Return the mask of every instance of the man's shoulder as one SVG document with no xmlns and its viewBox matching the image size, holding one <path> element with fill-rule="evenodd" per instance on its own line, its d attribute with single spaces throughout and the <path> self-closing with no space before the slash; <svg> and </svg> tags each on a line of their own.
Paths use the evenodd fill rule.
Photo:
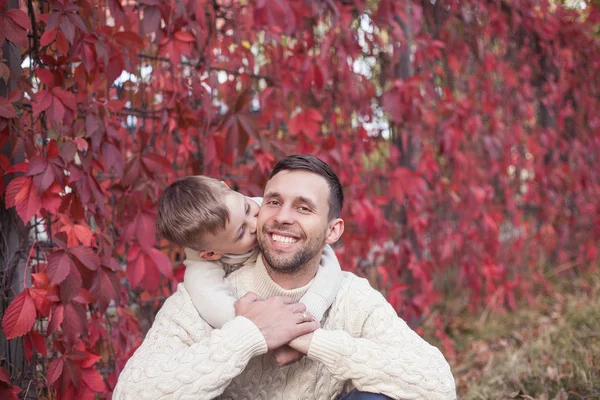
<svg viewBox="0 0 600 400">
<path fill-rule="evenodd" d="M 345 302 L 355 304 L 360 304 L 362 309 L 376 306 L 387 302 L 381 293 L 377 290 L 373 288 L 367 279 L 358 276 L 351 272 L 346 271 L 342 271 L 342 282 L 336 300 L 337 301 Z"/>
</svg>

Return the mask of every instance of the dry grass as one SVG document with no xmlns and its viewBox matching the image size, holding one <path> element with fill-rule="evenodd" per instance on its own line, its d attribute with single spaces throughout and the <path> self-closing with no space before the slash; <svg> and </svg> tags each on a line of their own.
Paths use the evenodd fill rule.
<svg viewBox="0 0 600 400">
<path fill-rule="evenodd" d="M 461 317 L 452 322 L 448 334 L 455 341 L 457 356 L 452 364 L 460 399 L 474 400 L 487 399 L 600 399 L 600 274 L 596 273 L 582 278 L 564 279 L 554 282 L 552 296 L 538 296 L 538 305 L 524 307 L 516 313 L 504 314 L 487 314 Z M 437 341 L 432 337 L 427 336 L 433 342 Z M 426 332 L 431 330 L 425 327 Z"/>
</svg>

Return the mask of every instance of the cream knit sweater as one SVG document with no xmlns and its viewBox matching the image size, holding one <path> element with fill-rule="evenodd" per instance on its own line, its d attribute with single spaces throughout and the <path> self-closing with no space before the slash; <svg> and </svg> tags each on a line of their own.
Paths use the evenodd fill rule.
<svg viewBox="0 0 600 400">
<path fill-rule="evenodd" d="M 439 350 L 427 343 L 406 325 L 380 293 L 371 288 L 367 281 L 343 271 L 341 287 L 321 328 L 314 333 L 307 358 L 279 369 L 267 349 L 264 337 L 251 321 L 243 317 L 236 317 L 219 329 L 213 329 L 199 317 L 184 286 L 180 284 L 177 291 L 165 302 L 146 338 L 122 371 L 113 395 L 113 400 L 140 399 L 286 399 L 333 399 L 346 387 L 355 387 L 359 390 L 380 393 L 399 399 L 456 399 L 455 384 L 448 364 Z M 255 267 L 243 267 L 228 276 L 237 298 L 252 290 L 263 298 L 279 295 L 289 296 L 298 301 L 310 286 L 292 290 L 284 290 L 271 279 L 260 256 Z"/>
</svg>

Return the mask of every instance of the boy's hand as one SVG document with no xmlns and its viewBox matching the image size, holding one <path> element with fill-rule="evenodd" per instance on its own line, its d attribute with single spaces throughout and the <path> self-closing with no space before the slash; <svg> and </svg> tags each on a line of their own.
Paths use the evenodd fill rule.
<svg viewBox="0 0 600 400">
<path fill-rule="evenodd" d="M 300 360 L 305 355 L 287 345 L 285 345 L 273 351 L 273 356 L 276 362 L 279 367 L 283 367 L 291 364 L 295 362 Z"/>
<path fill-rule="evenodd" d="M 320 323 L 313 318 L 306 310 L 306 306 L 301 303 L 294 303 L 290 298 L 277 296 L 264 300 L 254 293 L 249 292 L 235 302 L 235 310 L 236 316 L 244 316 L 253 322 L 258 328 L 263 335 L 267 344 L 268 350 L 274 350 L 288 343 L 294 339 L 312 332 L 320 327 Z"/>
<path fill-rule="evenodd" d="M 299 337 L 289 342 L 289 346 L 300 353 L 304 355 L 305 354 L 307 355 L 309 350 L 313 335 L 313 332 L 312 332 L 305 335 Z"/>
</svg>

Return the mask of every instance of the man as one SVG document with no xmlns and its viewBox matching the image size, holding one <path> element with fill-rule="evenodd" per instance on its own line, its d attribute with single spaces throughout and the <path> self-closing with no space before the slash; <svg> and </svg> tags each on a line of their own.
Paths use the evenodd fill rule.
<svg viewBox="0 0 600 400">
<path fill-rule="evenodd" d="M 195 398 L 199 399 L 225 398 L 270 399 L 334 399 L 346 390 L 357 389 L 349 396 L 353 399 L 367 398 L 422 399 L 456 399 L 454 382 L 449 366 L 439 350 L 428 344 L 404 323 L 380 294 L 369 286 L 368 282 L 348 272 L 342 273 L 340 289 L 320 328 L 319 322 L 306 319 L 305 307 L 297 302 L 309 288 L 316 273 L 324 246 L 335 243 L 343 233 L 344 223 L 339 216 L 344 198 L 338 178 L 324 162 L 312 156 L 298 155 L 284 158 L 275 167 L 265 188 L 263 204 L 258 217 L 258 240 L 262 253 L 254 266 L 243 267 L 230 275 L 229 280 L 237 297 L 235 318 L 220 329 L 213 329 L 199 317 L 183 285 L 166 301 L 142 345 L 127 364 L 119 379 L 113 399 Z M 280 368 L 271 353 L 286 345 L 305 355 L 301 360 Z"/>
</svg>

